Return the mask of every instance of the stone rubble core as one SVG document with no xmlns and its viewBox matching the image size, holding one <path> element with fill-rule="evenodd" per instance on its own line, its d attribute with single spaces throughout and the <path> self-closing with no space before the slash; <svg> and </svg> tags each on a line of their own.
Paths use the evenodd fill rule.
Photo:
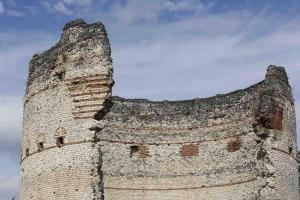
<svg viewBox="0 0 300 200">
<path fill-rule="evenodd" d="M 294 100 L 284 67 L 269 66 L 264 80 L 245 89 L 208 98 L 201 98 L 179 101 L 152 101 L 144 99 L 128 99 L 112 96 L 113 70 L 110 45 L 103 23 L 88 24 L 81 19 L 65 24 L 59 43 L 43 53 L 34 55 L 29 65 L 29 73 L 26 92 L 24 99 L 24 114 L 22 140 L 20 200 L 156 200 L 180 200 L 184 199 L 195 200 L 294 200 L 299 199 L 299 183 Z"/>
</svg>

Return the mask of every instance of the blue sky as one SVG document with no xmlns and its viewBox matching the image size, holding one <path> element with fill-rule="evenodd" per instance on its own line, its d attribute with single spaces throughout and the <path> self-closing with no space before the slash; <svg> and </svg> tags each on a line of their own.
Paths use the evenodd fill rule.
<svg viewBox="0 0 300 200">
<path fill-rule="evenodd" d="M 295 98 L 298 118 L 300 119 L 300 42 L 300 1 L 295 0 L 189 0 L 61 0 L 0 0 L 0 150 L 0 199 L 9 199 L 17 193 L 18 189 L 20 139 L 22 118 L 22 102 L 26 80 L 28 63 L 32 55 L 47 49 L 58 41 L 64 24 L 73 19 L 80 17 L 90 23 L 100 21 L 106 25 L 112 47 L 112 55 L 114 63 L 116 84 L 113 90 L 114 95 L 129 97 L 157 99 L 185 99 L 197 97 L 205 97 L 246 87 L 263 79 L 268 65 L 273 64 L 285 66 L 289 75 Z"/>
</svg>

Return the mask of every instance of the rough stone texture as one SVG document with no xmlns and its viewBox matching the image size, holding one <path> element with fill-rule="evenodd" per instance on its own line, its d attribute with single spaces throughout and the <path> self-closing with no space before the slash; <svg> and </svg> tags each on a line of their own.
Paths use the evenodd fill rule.
<svg viewBox="0 0 300 200">
<path fill-rule="evenodd" d="M 77 20 L 65 25 L 60 41 L 52 48 L 38 55 L 34 55 L 29 66 L 29 75 L 24 103 L 24 111 L 21 165 L 22 170 L 21 179 L 20 199 L 26 200 L 31 199 L 35 200 L 52 199 L 102 199 L 101 175 L 99 171 L 101 165 L 99 151 L 95 138 L 95 131 L 89 129 L 97 122 L 93 117 L 104 110 L 105 100 L 111 98 L 112 74 L 112 64 L 110 46 L 104 26 L 98 23 L 88 25 L 82 20 Z"/>
<path fill-rule="evenodd" d="M 209 98 L 180 101 L 151 101 L 143 99 L 126 99 L 118 97 L 111 97 L 111 89 L 113 84 L 109 42 L 103 25 L 99 23 L 88 25 L 82 20 L 76 20 L 65 25 L 61 40 L 49 50 L 39 55 L 35 55 L 30 63 L 29 76 L 24 105 L 24 122 L 22 148 L 21 200 L 33 199 L 44 200 L 48 199 L 79 200 L 85 199 L 132 200 L 179 200 L 183 199 L 200 200 L 292 200 L 299 199 L 299 180 L 297 155 L 294 102 L 286 73 L 283 67 L 269 66 L 265 80 L 248 88 L 230 93 Z"/>
</svg>

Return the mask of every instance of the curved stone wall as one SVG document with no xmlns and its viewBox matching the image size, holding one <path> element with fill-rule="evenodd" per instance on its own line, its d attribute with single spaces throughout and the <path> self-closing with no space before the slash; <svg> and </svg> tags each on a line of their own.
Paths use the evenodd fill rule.
<svg viewBox="0 0 300 200">
<path fill-rule="evenodd" d="M 94 134 L 90 129 L 96 122 L 94 118 L 103 108 L 105 100 L 111 96 L 112 74 L 112 63 L 110 55 L 110 47 L 104 27 L 101 23 L 87 25 L 83 20 L 77 20 L 65 25 L 60 41 L 55 46 L 39 55 L 34 55 L 30 63 L 28 83 L 25 97 L 22 142 L 21 175 L 20 200 L 67 199 L 71 200 L 78 199 L 100 199 L 102 190 L 100 186 L 101 180 L 97 170 L 102 163 L 98 163 L 99 149 L 95 143 Z"/>
<path fill-rule="evenodd" d="M 286 73 L 283 67 L 269 66 L 264 80 L 248 88 L 230 93 L 203 99 L 195 99 L 183 101 L 151 101 L 144 99 L 127 99 L 111 96 L 113 81 L 112 75 L 113 71 L 110 46 L 104 26 L 100 23 L 87 24 L 82 20 L 75 20 L 65 25 L 60 41 L 55 46 L 44 52 L 33 56 L 29 68 L 29 75 L 24 102 L 24 115 L 22 141 L 20 200 L 51 200 L 55 199 L 68 200 L 96 199 L 121 200 L 179 200 L 183 199 L 200 200 L 212 199 L 217 200 L 250 200 L 299 199 L 299 189 L 294 102 Z"/>
<path fill-rule="evenodd" d="M 108 199 L 158 199 L 162 200 L 177 199 L 261 199 L 281 199 L 286 196 L 290 200 L 299 198 L 298 187 L 295 130 L 295 117 L 293 101 L 284 68 L 269 66 L 265 80 L 246 89 L 227 94 L 204 99 L 196 99 L 184 101 L 163 101 L 159 102 L 144 100 L 133 100 L 114 97 L 110 111 L 99 124 L 99 130 L 97 134 L 102 156 L 102 169 L 104 176 L 104 196 Z"/>
</svg>

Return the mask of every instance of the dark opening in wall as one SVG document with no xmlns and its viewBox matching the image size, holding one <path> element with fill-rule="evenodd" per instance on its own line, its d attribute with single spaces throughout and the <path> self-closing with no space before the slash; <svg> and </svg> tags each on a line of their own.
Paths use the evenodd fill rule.
<svg viewBox="0 0 300 200">
<path fill-rule="evenodd" d="M 55 76 L 59 81 L 63 81 L 65 77 L 65 71 L 57 73 L 56 72 Z"/>
<path fill-rule="evenodd" d="M 145 158 L 149 155 L 149 148 L 145 145 L 141 144 L 143 145 L 136 145 L 130 146 L 130 156 L 132 157 L 136 157 L 144 159 Z"/>
<path fill-rule="evenodd" d="M 288 151 L 289 155 L 292 155 L 293 151 L 293 148 L 291 147 L 290 146 Z"/>
<path fill-rule="evenodd" d="M 181 154 L 183 157 L 192 156 L 197 156 L 199 153 L 199 149 L 197 144 L 189 144 L 187 145 L 182 145 L 181 149 L 180 150 Z"/>
<path fill-rule="evenodd" d="M 62 62 L 65 63 L 67 61 L 67 57 L 65 53 L 63 53 L 62 56 Z"/>
<path fill-rule="evenodd" d="M 44 143 L 43 142 L 39 142 L 38 145 L 38 151 L 42 151 L 44 148 Z"/>
<path fill-rule="evenodd" d="M 241 146 L 241 143 L 240 138 L 236 137 L 237 138 L 233 138 L 228 141 L 227 145 L 227 149 L 229 152 L 233 152 L 239 150 Z"/>
<path fill-rule="evenodd" d="M 138 154 L 139 150 L 139 146 L 137 145 L 133 145 L 135 146 L 130 146 L 130 157 L 132 157 L 137 154 Z"/>
<path fill-rule="evenodd" d="M 260 160 L 265 159 L 265 158 L 267 154 L 266 150 L 264 148 L 260 148 L 258 152 L 257 153 L 257 160 Z"/>
<path fill-rule="evenodd" d="M 28 147 L 25 151 L 26 158 L 28 155 L 29 157 L 29 149 Z"/>
<path fill-rule="evenodd" d="M 58 147 L 60 147 L 64 145 L 64 138 L 62 135 L 61 137 L 57 137 L 57 138 L 56 142 Z"/>
</svg>

